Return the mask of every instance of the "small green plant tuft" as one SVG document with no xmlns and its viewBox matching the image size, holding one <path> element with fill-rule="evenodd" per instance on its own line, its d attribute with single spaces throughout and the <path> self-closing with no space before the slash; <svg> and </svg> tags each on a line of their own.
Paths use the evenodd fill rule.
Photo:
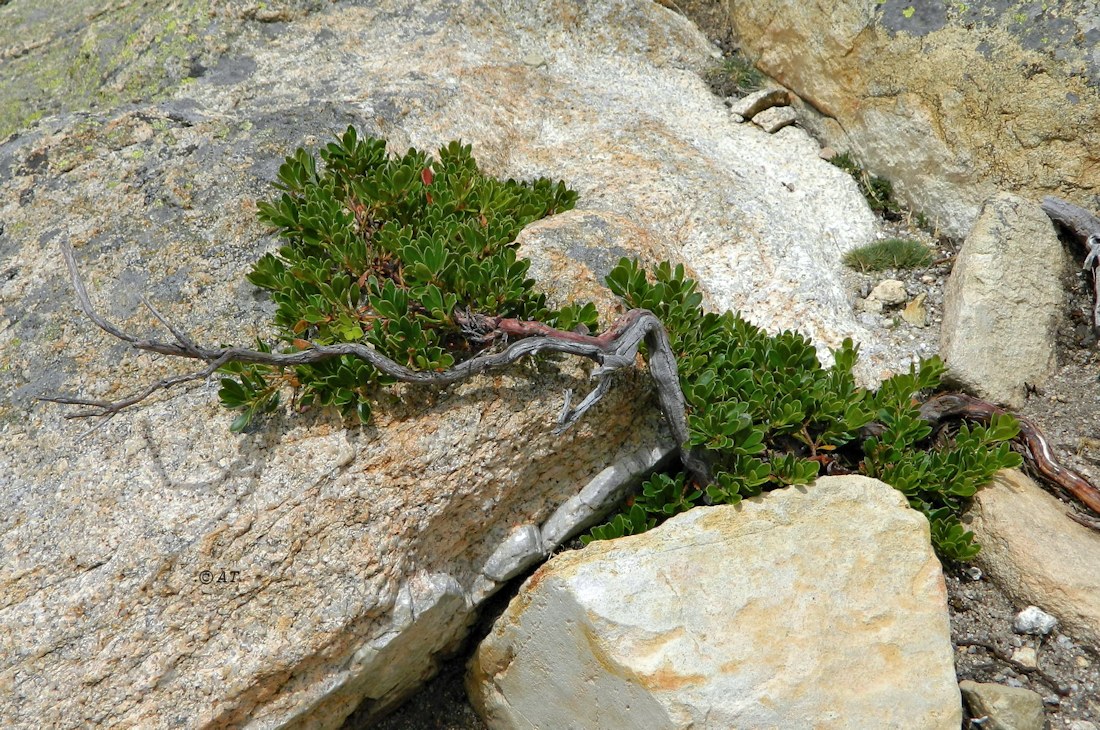
<svg viewBox="0 0 1100 730">
<path fill-rule="evenodd" d="M 281 165 L 275 186 L 281 195 L 258 205 L 260 219 L 275 229 L 283 244 L 256 262 L 247 280 L 270 293 L 276 307 L 274 322 L 284 353 L 336 343 L 365 343 L 397 362 L 413 369 L 441 371 L 479 351 L 453 316 L 457 308 L 479 314 L 539 320 L 554 325 L 596 327 L 596 311 L 591 305 L 551 312 L 527 275 L 529 263 L 516 257 L 516 236 L 529 222 L 573 207 L 577 195 L 562 183 L 542 178 L 529 183 L 489 178 L 479 171 L 468 146 L 455 141 L 439 149 L 437 159 L 413 149 L 395 157 L 387 154 L 384 140 L 361 137 L 351 127 L 316 156 L 300 148 Z M 224 406 L 242 411 L 232 425 L 234 432 L 245 429 L 255 416 L 277 407 L 281 390 L 292 387 L 297 406 L 333 406 L 363 422 L 369 421 L 374 390 L 390 381 L 361 359 L 348 356 L 291 368 L 235 364 L 225 367 L 220 396 Z"/>
<path fill-rule="evenodd" d="M 926 267 L 934 261 L 933 251 L 927 246 L 913 239 L 890 238 L 859 247 L 845 253 L 842 260 L 845 265 L 860 272 L 881 271 L 887 269 L 908 269 Z"/>
<path fill-rule="evenodd" d="M 764 75 L 754 66 L 752 62 L 736 51 L 724 59 L 721 64 L 706 71 L 704 78 L 715 95 L 722 97 L 740 97 L 759 89 L 764 85 Z"/>
<path fill-rule="evenodd" d="M 608 286 L 629 306 L 650 309 L 665 323 L 677 358 L 682 389 L 687 401 L 691 445 L 702 450 L 713 471 L 710 485 L 691 484 L 683 474 L 659 474 L 646 481 L 627 509 L 581 539 L 585 542 L 641 532 L 678 513 L 698 504 L 732 504 L 767 490 L 815 481 L 826 464 L 881 479 L 905 493 L 910 505 L 930 518 L 934 543 L 942 555 L 953 560 L 968 560 L 978 552 L 971 533 L 963 528 L 959 518 L 968 498 L 1000 469 L 1019 465 L 1021 459 L 1007 447 L 1019 428 L 1012 417 L 996 418 L 988 427 L 960 428 L 949 445 L 936 446 L 931 440 L 931 426 L 921 418 L 913 397 L 938 386 L 945 367 L 936 356 L 886 381 L 874 392 L 856 386 L 852 370 L 859 353 L 850 339 L 833 353 L 834 364 L 821 366 L 815 347 L 802 335 L 787 331 L 772 336 L 733 313 L 704 313 L 695 283 L 685 277 L 683 268 L 663 263 L 650 273 L 624 258 L 607 277 Z M 876 436 L 863 439 L 863 428 L 873 422 L 879 425 Z"/>
<path fill-rule="evenodd" d="M 834 155 L 829 161 L 834 165 L 848 172 L 856 181 L 859 188 L 872 210 L 888 220 L 900 220 L 903 216 L 903 208 L 894 197 L 892 183 L 884 178 L 872 175 L 866 171 L 853 159 L 849 153 Z"/>
</svg>

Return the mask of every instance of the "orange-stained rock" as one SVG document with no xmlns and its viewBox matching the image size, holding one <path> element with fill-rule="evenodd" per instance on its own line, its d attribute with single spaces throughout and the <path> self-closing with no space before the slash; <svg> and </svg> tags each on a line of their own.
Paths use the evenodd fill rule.
<svg viewBox="0 0 1100 730">
<path fill-rule="evenodd" d="M 1093 5 L 1027 6 L 981 0 L 967 3 L 884 3 L 871 0 L 842 0 L 825 4 L 791 0 L 723 3 L 738 41 L 758 67 L 806 101 L 803 118 L 829 145 L 852 152 L 870 172 L 893 180 L 897 193 L 943 231 L 962 238 L 968 232 L 983 201 L 998 189 L 1038 200 L 1051 193 L 1093 210 L 1100 185 L 1100 59 L 1094 52 L 1100 40 Z"/>
</svg>

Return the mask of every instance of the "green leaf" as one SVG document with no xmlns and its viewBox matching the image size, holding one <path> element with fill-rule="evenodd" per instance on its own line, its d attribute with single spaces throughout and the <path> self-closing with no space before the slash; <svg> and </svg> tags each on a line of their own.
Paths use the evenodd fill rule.
<svg viewBox="0 0 1100 730">
<path fill-rule="evenodd" d="M 253 413 L 249 410 L 246 410 L 237 416 L 232 422 L 230 426 L 230 430 L 235 433 L 241 433 L 247 428 L 251 421 Z"/>
<path fill-rule="evenodd" d="M 236 380 L 232 378 L 222 378 L 220 381 L 221 386 L 218 394 L 223 405 L 229 408 L 238 408 L 249 400 L 249 394 L 241 384 Z"/>
<path fill-rule="evenodd" d="M 356 342 L 362 339 L 364 335 L 364 333 L 361 327 L 357 325 L 350 325 L 341 330 L 341 337 L 347 342 Z"/>
</svg>

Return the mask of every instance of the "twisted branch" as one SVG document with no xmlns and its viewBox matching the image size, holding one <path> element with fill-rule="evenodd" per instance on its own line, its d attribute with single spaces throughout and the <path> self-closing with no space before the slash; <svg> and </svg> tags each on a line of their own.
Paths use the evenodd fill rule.
<svg viewBox="0 0 1100 730">
<path fill-rule="evenodd" d="M 1083 476 L 1072 469 L 1059 463 L 1046 439 L 1038 427 L 1028 419 L 1015 415 L 1020 427 L 1019 440 L 1023 447 L 1024 455 L 1031 467 L 1045 480 L 1054 485 L 1100 517 L 1100 490 Z M 921 418 L 934 424 L 948 417 L 960 417 L 988 424 L 992 416 L 1007 413 L 1004 409 L 980 399 L 960 393 L 946 393 L 931 397 L 920 406 Z M 1073 512 L 1068 515 L 1081 524 L 1094 529 L 1100 529 L 1100 518 Z"/>
<path fill-rule="evenodd" d="M 621 316 L 605 334 L 594 336 L 558 330 L 541 323 L 505 318 L 455 313 L 455 320 L 466 329 L 518 339 L 500 352 L 481 354 L 443 371 L 414 371 L 388 358 L 367 344 L 357 343 L 318 345 L 293 353 L 273 353 L 238 347 L 205 348 L 198 345 L 146 301 L 142 301 L 157 320 L 167 328 L 174 338 L 173 342 L 145 339 L 129 334 L 96 313 L 79 272 L 71 245 L 65 240 L 60 245 L 81 309 L 100 329 L 139 350 L 202 361 L 208 365 L 194 372 L 170 377 L 151 384 L 132 396 L 115 401 L 93 400 L 71 396 L 42 396 L 40 400 L 89 407 L 85 410 L 67 414 L 66 418 L 110 417 L 158 392 L 182 383 L 206 378 L 228 363 L 260 364 L 282 367 L 317 363 L 344 355 L 361 359 L 397 381 L 427 385 L 448 385 L 543 353 L 561 353 L 588 358 L 598 363 L 591 377 L 598 381 L 594 389 L 573 409 L 568 391 L 555 433 L 560 433 L 578 421 L 610 389 L 610 375 L 619 369 L 634 366 L 641 343 L 646 343 L 649 371 L 658 393 L 660 408 L 679 447 L 684 467 L 698 484 L 709 483 L 709 470 L 705 461 L 689 448 L 685 398 L 680 386 L 675 357 L 664 325 L 650 310 L 633 309 Z"/>
</svg>

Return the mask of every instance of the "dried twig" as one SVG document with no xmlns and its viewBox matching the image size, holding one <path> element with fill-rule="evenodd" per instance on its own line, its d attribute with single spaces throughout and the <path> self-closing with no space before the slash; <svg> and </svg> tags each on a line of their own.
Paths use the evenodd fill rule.
<svg viewBox="0 0 1100 730">
<path fill-rule="evenodd" d="M 1069 695 L 1069 689 L 1054 677 L 1037 666 L 1033 667 L 1022 663 L 1013 658 L 1009 653 L 1003 650 L 990 640 L 974 637 L 965 637 L 956 641 L 955 645 L 959 647 L 980 647 L 985 649 L 1000 661 L 1011 666 L 1018 672 L 1026 674 L 1035 674 L 1042 678 L 1051 688 L 1061 696 Z"/>
<path fill-rule="evenodd" d="M 1045 437 L 1036 425 L 1026 418 L 1015 416 L 1020 426 L 1019 438 L 1023 443 L 1026 458 L 1041 476 L 1100 516 L 1100 490 L 1079 473 L 1059 463 Z M 925 420 L 935 424 L 948 417 L 965 418 L 987 423 L 992 416 L 1007 413 L 1004 409 L 974 397 L 959 393 L 947 393 L 933 396 L 920 406 L 920 415 Z M 1071 513 L 1071 518 L 1086 526 L 1097 529 L 1100 523 L 1086 516 L 1081 519 Z"/>
<path fill-rule="evenodd" d="M 1082 268 L 1091 272 L 1094 293 L 1093 328 L 1100 335 L 1100 279 L 1098 269 L 1100 265 L 1100 219 L 1085 209 L 1053 196 L 1048 196 L 1043 199 L 1042 208 L 1052 220 L 1071 233 L 1086 250 L 1086 256 Z"/>
<path fill-rule="evenodd" d="M 634 309 L 621 316 L 605 334 L 594 336 L 558 330 L 541 323 L 455 312 L 455 320 L 466 330 L 518 339 L 500 352 L 481 354 L 443 371 L 414 371 L 395 362 L 368 345 L 357 343 L 318 345 L 293 353 L 271 353 L 239 347 L 205 348 L 197 345 L 146 301 L 151 312 L 171 333 L 175 342 L 164 342 L 130 335 L 98 314 L 93 306 L 77 267 L 72 247 L 65 241 L 60 245 L 82 310 L 102 330 L 140 350 L 207 362 L 203 369 L 154 382 L 130 397 L 110 402 L 67 396 L 47 396 L 41 400 L 90 407 L 86 410 L 68 414 L 67 418 L 110 417 L 158 392 L 184 382 L 207 378 L 227 363 L 265 364 L 280 367 L 315 363 L 342 356 L 357 357 L 398 381 L 428 385 L 448 385 L 542 353 L 562 353 L 589 358 L 599 365 L 592 374 L 598 385 L 573 409 L 568 398 L 558 420 L 558 433 L 575 423 L 609 390 L 611 373 L 621 368 L 634 366 L 641 343 L 646 343 L 649 371 L 658 392 L 660 408 L 680 449 L 684 467 L 698 484 L 709 483 L 709 470 L 705 461 L 689 448 L 685 398 L 680 386 L 675 357 L 664 325 L 650 310 Z"/>
</svg>

